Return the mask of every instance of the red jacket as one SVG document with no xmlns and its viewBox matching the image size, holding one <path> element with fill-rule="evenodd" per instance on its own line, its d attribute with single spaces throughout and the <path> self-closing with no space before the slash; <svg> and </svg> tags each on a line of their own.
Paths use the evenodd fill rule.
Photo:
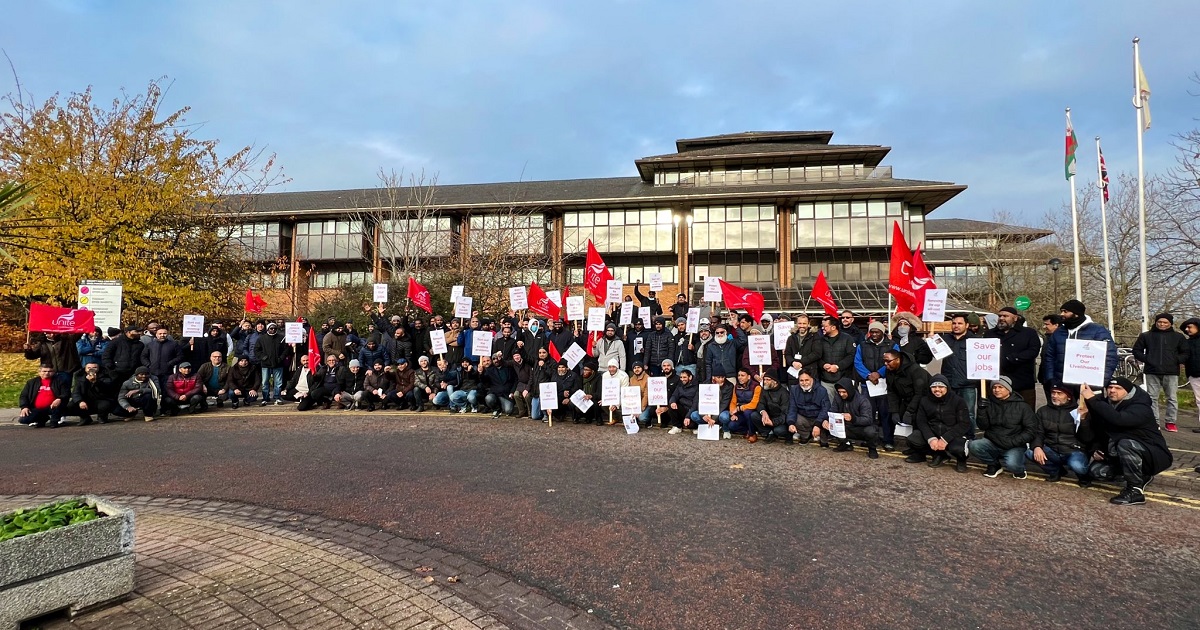
<svg viewBox="0 0 1200 630">
<path fill-rule="evenodd" d="M 168 396 L 175 398 L 182 396 L 192 396 L 201 392 L 201 383 L 197 375 L 191 374 L 184 376 L 178 373 L 175 373 L 168 377 L 165 388 Z"/>
</svg>

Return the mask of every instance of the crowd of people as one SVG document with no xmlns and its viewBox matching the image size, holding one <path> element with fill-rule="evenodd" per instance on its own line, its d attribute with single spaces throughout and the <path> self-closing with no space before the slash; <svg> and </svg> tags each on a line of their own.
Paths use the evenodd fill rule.
<svg viewBox="0 0 1200 630">
<path fill-rule="evenodd" d="M 84 335 L 44 335 L 26 344 L 26 357 L 42 362 L 38 375 L 28 381 L 20 396 L 20 421 L 33 427 L 58 427 L 65 417 L 78 417 L 80 425 L 199 412 L 215 407 L 296 404 L 298 409 L 477 413 L 609 425 L 628 421 L 676 435 L 709 425 L 723 437 L 817 445 L 844 453 L 862 445 L 872 460 L 904 439 L 906 462 L 937 467 L 953 461 L 957 471 L 966 473 L 968 457 L 979 459 L 992 479 L 1005 472 L 1024 480 L 1028 461 L 1038 464 L 1051 482 L 1073 473 L 1080 485 L 1123 479 L 1124 487 L 1113 503 L 1142 504 L 1146 484 L 1173 461 L 1160 428 L 1177 431 L 1176 390 L 1181 367 L 1195 392 L 1200 396 L 1200 319 L 1187 319 L 1176 332 L 1171 314 L 1157 315 L 1154 328 L 1140 336 L 1133 353 L 1146 366 L 1146 390 L 1114 374 L 1118 354 L 1110 331 L 1088 318 L 1084 304 L 1074 299 L 1043 319 L 1044 338 L 1009 306 L 992 315 L 953 314 L 949 332 L 939 334 L 950 351 L 934 375 L 926 367 L 935 360 L 919 317 L 898 312 L 889 330 L 881 321 L 862 322 L 850 311 L 820 318 L 764 314 L 760 322 L 745 313 L 700 319 L 698 332 L 688 332 L 686 295 L 664 308 L 653 294 L 637 297 L 652 308 L 650 324 L 637 317 L 628 325 L 618 325 L 619 304 L 612 307 L 602 333 L 588 335 L 575 323 L 515 314 L 462 320 L 387 313 L 385 307 L 364 305 L 365 329 L 331 318 L 314 331 L 318 348 L 284 341 L 283 320 L 213 324 L 204 337 L 176 338 L 160 323 Z M 1101 340 L 1109 345 L 1104 381 L 1078 386 L 1062 382 L 1067 339 Z M 968 378 L 966 343 L 975 336 L 1000 339 L 1000 378 L 985 385 Z M 773 351 L 769 366 L 750 362 L 749 337 L 772 334 L 784 320 L 791 325 L 782 351 Z M 621 405 L 601 403 L 605 381 L 642 390 L 639 411 L 623 418 Z M 700 384 L 717 385 L 717 408 L 700 413 Z M 667 401 L 649 404 L 650 378 L 665 378 Z M 493 334 L 490 354 L 475 355 L 473 337 L 481 330 Z M 430 330 L 443 331 L 446 351 L 435 354 Z M 553 384 L 555 405 L 542 400 L 542 384 Z M 587 352 L 578 363 L 567 359 L 575 345 Z M 1038 409 L 1035 402 L 1039 385 L 1048 401 Z M 1167 397 L 1166 414 L 1159 415 L 1158 395 Z"/>
</svg>

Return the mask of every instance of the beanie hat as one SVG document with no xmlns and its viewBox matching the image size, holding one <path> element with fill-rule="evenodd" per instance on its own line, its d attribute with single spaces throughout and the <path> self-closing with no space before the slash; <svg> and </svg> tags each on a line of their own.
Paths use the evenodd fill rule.
<svg viewBox="0 0 1200 630">
<path fill-rule="evenodd" d="M 1164 312 L 1159 314 L 1155 315 L 1154 320 L 1156 321 L 1160 319 L 1166 319 L 1170 324 L 1174 324 L 1173 316 L 1169 313 Z"/>
<path fill-rule="evenodd" d="M 134 373 L 135 375 L 142 374 L 149 374 L 149 370 L 147 367 L 143 366 L 139 366 L 139 367 L 135 369 Z"/>
<path fill-rule="evenodd" d="M 349 361 L 349 366 L 350 368 L 359 367 L 361 366 L 360 361 L 357 359 L 353 359 Z"/>
<path fill-rule="evenodd" d="M 993 381 L 993 385 L 1000 385 L 1006 389 L 1011 393 L 1013 392 L 1013 384 L 1010 378 L 1006 376 L 1002 376 L 997 380 Z"/>
<path fill-rule="evenodd" d="M 750 330 L 751 335 L 752 334 L 764 334 L 764 332 L 762 328 L 758 326 L 752 326 Z"/>
<path fill-rule="evenodd" d="M 726 377 L 727 375 L 726 371 L 724 367 L 720 365 L 717 365 L 712 368 L 711 376 L 716 377 Z"/>
<path fill-rule="evenodd" d="M 886 334 L 887 330 L 884 324 L 878 321 L 874 321 L 868 326 L 868 331 L 874 331 L 878 330 L 882 333 Z"/>
<path fill-rule="evenodd" d="M 1122 388 L 1127 392 L 1133 392 L 1136 387 L 1132 381 L 1124 377 L 1114 377 L 1108 381 L 1108 385 L 1115 385 Z"/>
<path fill-rule="evenodd" d="M 619 363 L 617 359 L 609 359 L 607 362 L 606 366 L 609 367 L 619 367 Z"/>
<path fill-rule="evenodd" d="M 949 388 L 949 383 L 947 378 L 943 375 L 939 373 L 934 375 L 930 378 L 929 385 L 931 387 L 938 385 L 944 387 Z"/>
<path fill-rule="evenodd" d="M 1080 300 L 1071 299 L 1063 303 L 1059 310 L 1070 312 L 1081 317 L 1085 315 L 1086 307 Z"/>
<path fill-rule="evenodd" d="M 967 321 L 968 325 L 973 326 L 979 326 L 981 322 L 979 317 L 977 313 L 971 312 L 967 317 Z"/>
<path fill-rule="evenodd" d="M 1015 316 L 1020 316 L 1019 312 L 1015 308 L 1011 306 L 1006 306 L 1001 308 L 998 312 L 1006 312 L 1011 314 Z"/>
</svg>

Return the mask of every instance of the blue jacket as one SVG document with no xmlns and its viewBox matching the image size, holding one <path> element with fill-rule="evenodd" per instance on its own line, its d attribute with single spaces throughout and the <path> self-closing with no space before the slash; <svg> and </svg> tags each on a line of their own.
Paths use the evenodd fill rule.
<svg viewBox="0 0 1200 630">
<path fill-rule="evenodd" d="M 102 337 L 93 341 L 88 335 L 84 335 L 75 343 L 81 366 L 91 362 L 101 364 L 102 355 L 109 342 Z"/>
<path fill-rule="evenodd" d="M 791 401 L 787 414 L 787 424 L 793 424 L 797 422 L 798 417 L 804 417 L 818 422 L 827 419 L 827 414 L 830 410 L 830 401 L 826 390 L 820 383 L 815 383 L 810 391 L 806 392 L 798 385 L 791 386 Z"/>
<path fill-rule="evenodd" d="M 1117 348 L 1109 329 L 1093 322 L 1090 317 L 1085 316 L 1084 322 L 1075 329 L 1069 331 L 1065 325 L 1061 325 L 1045 342 L 1042 353 L 1042 361 L 1046 367 L 1043 373 L 1045 379 L 1042 383 L 1060 382 L 1063 376 L 1065 356 L 1065 346 L 1068 339 L 1073 339 L 1108 342 L 1106 357 L 1104 382 L 1088 384 L 1094 386 L 1103 386 L 1115 371 L 1118 359 Z"/>
</svg>

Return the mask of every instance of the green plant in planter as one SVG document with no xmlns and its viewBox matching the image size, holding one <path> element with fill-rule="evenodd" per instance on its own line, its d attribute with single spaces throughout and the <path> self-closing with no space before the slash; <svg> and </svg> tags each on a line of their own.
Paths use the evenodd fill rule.
<svg viewBox="0 0 1200 630">
<path fill-rule="evenodd" d="M 101 516 L 96 508 L 77 500 L 69 500 L 34 509 L 24 509 L 18 510 L 0 519 L 0 542 L 13 538 L 33 534 L 63 526 L 95 520 Z"/>
</svg>

